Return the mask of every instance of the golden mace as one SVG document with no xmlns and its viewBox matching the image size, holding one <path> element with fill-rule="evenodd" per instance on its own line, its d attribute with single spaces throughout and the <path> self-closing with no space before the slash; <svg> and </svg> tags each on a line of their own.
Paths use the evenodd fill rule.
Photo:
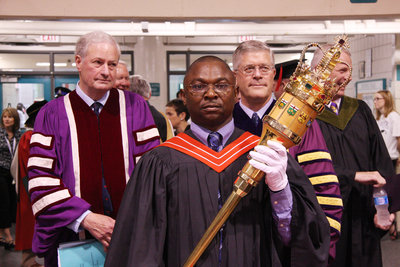
<svg viewBox="0 0 400 267">
<path fill-rule="evenodd" d="M 267 145 L 267 140 L 272 140 L 280 142 L 287 148 L 299 144 L 302 137 L 317 115 L 323 111 L 326 104 L 328 104 L 340 87 L 330 78 L 331 73 L 335 67 L 337 63 L 342 63 L 347 65 L 350 70 L 350 74 L 346 81 L 340 85 L 344 86 L 350 81 L 351 73 L 351 67 L 345 62 L 339 61 L 342 48 L 349 48 L 347 36 L 338 36 L 334 45 L 328 50 L 323 52 L 323 56 L 315 69 L 311 70 L 311 68 L 302 62 L 307 49 L 311 47 L 318 47 L 321 49 L 320 45 L 316 43 L 310 43 L 303 50 L 297 68 L 290 78 L 289 83 L 285 86 L 285 91 L 277 101 L 270 113 L 263 118 L 263 129 L 259 145 Z M 247 162 L 239 173 L 234 185 L 233 191 L 210 225 L 185 263 L 183 267 L 193 267 L 237 205 L 241 199 L 249 193 L 252 188 L 256 186 L 262 179 L 265 173 L 253 167 Z"/>
</svg>

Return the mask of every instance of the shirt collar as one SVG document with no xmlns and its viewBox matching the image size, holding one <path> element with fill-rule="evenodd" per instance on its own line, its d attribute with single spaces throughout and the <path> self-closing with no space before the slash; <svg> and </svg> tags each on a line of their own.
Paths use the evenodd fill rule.
<svg viewBox="0 0 400 267">
<path fill-rule="evenodd" d="M 76 86 L 76 92 L 81 99 L 90 107 L 91 107 L 94 102 L 98 102 L 102 104 L 104 106 L 106 102 L 108 99 L 110 92 L 109 90 L 106 92 L 102 98 L 96 101 L 95 101 L 85 94 L 82 89 L 81 89 L 79 85 L 79 80 Z"/>
<path fill-rule="evenodd" d="M 260 110 L 256 111 L 257 115 L 262 119 L 265 113 L 270 106 L 274 100 L 273 96 L 272 98 L 271 96 L 270 99 Z M 252 116 L 255 111 L 252 110 L 248 107 L 243 104 L 241 100 L 239 102 L 240 107 L 244 110 L 243 111 L 249 116 L 247 117 L 252 118 Z"/>
<path fill-rule="evenodd" d="M 195 136 L 200 140 L 203 144 L 208 145 L 208 140 L 207 142 L 208 135 L 213 131 L 211 131 L 192 122 L 190 126 L 190 128 Z M 233 118 L 231 121 L 217 131 L 217 132 L 221 134 L 223 139 L 222 142 L 222 146 L 224 147 L 229 138 L 232 134 L 234 130 L 234 123 Z"/>
</svg>

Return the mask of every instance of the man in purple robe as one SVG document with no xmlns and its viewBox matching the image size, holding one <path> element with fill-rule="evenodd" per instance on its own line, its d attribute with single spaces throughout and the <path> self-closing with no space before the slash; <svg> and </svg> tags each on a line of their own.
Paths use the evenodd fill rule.
<svg viewBox="0 0 400 267">
<path fill-rule="evenodd" d="M 146 102 L 139 96 L 131 92 L 112 89 L 116 75 L 116 69 L 120 55 L 119 46 L 111 36 L 102 32 L 92 32 L 81 37 L 77 42 L 75 60 L 80 78 L 75 91 L 52 101 L 42 108 L 37 117 L 31 141 L 30 157 L 28 162 L 29 178 L 29 191 L 31 195 L 32 208 L 36 219 L 35 231 L 33 239 L 33 252 L 45 257 L 45 266 L 57 266 L 57 248 L 60 243 L 77 239 L 79 231 L 84 230 L 102 243 L 106 250 L 110 241 L 116 217 L 125 186 L 136 163 L 142 154 L 159 144 L 159 135 Z"/>
</svg>

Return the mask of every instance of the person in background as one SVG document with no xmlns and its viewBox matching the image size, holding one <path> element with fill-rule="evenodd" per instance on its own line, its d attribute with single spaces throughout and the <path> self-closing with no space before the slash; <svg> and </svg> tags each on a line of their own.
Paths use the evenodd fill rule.
<svg viewBox="0 0 400 267">
<path fill-rule="evenodd" d="M 75 61 L 79 76 L 75 91 L 51 101 L 42 108 L 37 115 L 30 145 L 30 156 L 28 162 L 29 188 L 33 213 L 36 220 L 32 246 L 33 252 L 44 258 L 46 267 L 57 266 L 57 248 L 60 243 L 77 240 L 80 232 L 84 229 L 88 237 L 96 238 L 106 250 L 110 242 L 115 220 L 126 184 L 139 158 L 146 152 L 159 144 L 159 134 L 147 104 L 142 97 L 129 91 L 113 89 L 120 52 L 119 46 L 112 36 L 100 31 L 96 31 L 81 36 L 76 44 Z"/>
<path fill-rule="evenodd" d="M 396 112 L 394 105 L 394 100 L 390 91 L 384 90 L 376 92 L 373 99 L 375 108 L 377 122 L 386 145 L 390 156 L 392 160 L 393 166 L 396 170 L 397 163 L 399 158 L 400 144 L 400 114 Z"/>
<path fill-rule="evenodd" d="M 129 72 L 126 63 L 122 61 L 119 61 L 117 68 L 117 72 L 116 79 L 114 86 L 114 88 L 122 90 L 129 90 L 130 88 Z"/>
<path fill-rule="evenodd" d="M 395 170 L 398 164 L 399 159 L 400 143 L 400 114 L 396 112 L 394 104 L 394 100 L 392 95 L 390 91 L 384 90 L 376 92 L 373 99 L 376 113 L 376 119 L 383 138 L 387 148 Z M 390 239 L 394 240 L 398 238 L 398 231 L 397 231 L 400 221 L 400 212 L 396 212 L 396 219 L 389 230 Z"/>
<path fill-rule="evenodd" d="M 59 86 L 60 87 L 56 87 L 54 90 L 55 94 L 55 98 L 62 97 L 60 96 L 65 96 L 67 94 L 71 92 L 71 90 L 65 87 Z"/>
<path fill-rule="evenodd" d="M 150 84 L 144 79 L 139 75 L 134 75 L 129 78 L 130 82 L 130 91 L 134 92 L 142 96 L 146 101 L 149 107 L 158 130 L 160 134 L 161 141 L 164 142 L 169 139 L 173 137 L 174 135 L 173 129 L 171 124 L 167 117 L 161 112 L 158 111 L 154 106 L 149 103 L 149 99 L 151 98 L 151 91 Z"/>
<path fill-rule="evenodd" d="M 183 89 L 179 89 L 176 94 L 176 98 L 179 99 L 183 100 L 183 96 L 184 92 L 183 94 Z"/>
<path fill-rule="evenodd" d="M 174 99 L 170 101 L 169 101 L 166 106 L 166 114 L 167 118 L 171 121 L 172 125 L 175 130 L 175 135 L 177 135 L 182 132 L 190 128 L 188 121 L 190 117 L 189 111 L 183 101 L 184 100 L 178 99 Z"/>
<path fill-rule="evenodd" d="M 22 250 L 22 258 L 21 267 L 38 267 L 42 266 L 34 260 L 36 255 L 32 251 L 32 240 L 33 236 L 35 219 L 33 215 L 29 197 L 28 180 L 28 171 L 27 166 L 29 155 L 29 150 L 35 119 L 39 111 L 48 101 L 44 100 L 42 101 L 34 102 L 27 110 L 28 119 L 26 120 L 25 125 L 27 130 L 21 137 L 18 147 L 18 152 L 15 156 L 19 166 L 17 178 L 17 195 L 18 199 L 17 203 L 16 226 L 15 250 Z"/>
<path fill-rule="evenodd" d="M 291 75 L 297 66 L 298 60 L 280 63 L 274 66 L 274 60 L 273 53 L 268 46 L 261 42 L 257 41 L 250 41 L 240 44 L 233 54 L 233 61 L 238 88 L 241 93 L 241 98 L 240 102 L 236 104 L 233 116 L 236 127 L 243 129 L 260 136 L 263 125 L 261 119 L 270 112 L 276 101 L 272 96 L 272 90 L 275 89 L 277 99 L 282 95 L 284 86 L 280 83 L 288 82 Z M 291 147 L 289 151 L 303 169 L 314 188 L 317 200 L 320 204 L 330 225 L 330 236 L 329 259 L 328 263 L 331 263 L 335 257 L 335 247 L 340 235 L 340 226 L 343 207 L 340 192 L 338 180 L 334 170 L 330 155 L 318 124 L 314 121 L 308 129 L 302 138 L 302 142 L 297 146 Z M 274 76 L 276 79 L 276 85 L 274 82 Z"/>
<path fill-rule="evenodd" d="M 20 124 L 20 118 L 16 108 L 7 108 L 2 111 L 0 126 L 1 124 L 0 133 L 0 245 L 8 250 L 12 250 L 15 246 L 15 242 L 11 234 L 10 230 L 12 222 L 15 222 L 16 202 L 16 194 L 15 187 L 13 184 L 13 179 L 10 172 L 11 163 L 18 143 L 21 135 L 19 130 Z"/>
<path fill-rule="evenodd" d="M 18 103 L 17 105 L 17 109 L 20 119 L 20 129 L 24 128 L 26 117 L 26 111 L 25 107 L 22 103 Z"/>
<path fill-rule="evenodd" d="M 300 60 L 289 60 L 291 61 L 287 61 L 277 64 L 275 64 L 276 73 L 274 77 L 275 84 L 274 88 L 274 92 L 275 99 L 277 99 L 283 94 L 284 90 L 285 87 L 290 80 L 290 78 L 293 73 L 298 65 L 299 61 Z"/>
<path fill-rule="evenodd" d="M 258 137 L 234 127 L 232 113 L 238 92 L 235 83 L 235 78 L 230 68 L 222 59 L 212 56 L 204 56 L 193 62 L 187 71 L 184 80 L 184 100 L 192 117 L 192 123 L 190 129 L 162 144 L 144 155 L 139 162 L 127 187 L 118 217 L 109 252 L 104 267 L 115 267 L 182 266 L 223 204 L 232 192 L 234 183 L 238 173 L 251 156 L 250 164 L 266 173 L 266 177 L 240 201 L 198 261 L 196 267 L 233 267 L 322 266 L 328 259 L 329 227 L 317 202 L 312 187 L 304 173 L 295 161 L 287 153 L 286 148 L 277 142 L 269 141 L 267 146 L 256 146 L 259 141 Z M 255 151 L 248 152 L 255 147 Z"/>
<path fill-rule="evenodd" d="M 338 62 L 331 74 L 331 78 L 339 85 L 339 90 L 321 114 L 317 116 L 317 120 L 332 158 L 336 174 L 339 178 L 340 188 L 343 204 L 343 212 L 340 237 L 336 247 L 336 257 L 331 267 L 353 267 L 357 266 L 370 267 L 382 267 L 381 244 L 380 240 L 384 233 L 382 230 L 388 230 L 390 226 L 378 225 L 376 219 L 376 212 L 373 201 L 373 187 L 382 187 L 386 182 L 385 177 L 392 177 L 394 172 L 390 157 L 377 124 L 370 108 L 364 101 L 345 96 L 346 83 L 351 80 L 351 71 L 352 63 L 350 51 L 343 48 Z M 323 56 L 324 52 L 331 48 L 332 44 L 327 44 L 316 50 L 310 68 L 315 68 Z M 392 222 L 395 216 L 391 214 Z"/>
</svg>

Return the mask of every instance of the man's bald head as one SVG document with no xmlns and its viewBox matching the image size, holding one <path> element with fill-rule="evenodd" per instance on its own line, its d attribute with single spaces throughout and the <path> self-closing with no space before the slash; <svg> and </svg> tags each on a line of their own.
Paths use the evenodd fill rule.
<svg viewBox="0 0 400 267">
<path fill-rule="evenodd" d="M 212 131 L 216 131 L 228 123 L 232 120 L 232 114 L 237 98 L 237 89 L 235 86 L 235 76 L 229 67 L 226 62 L 217 57 L 211 56 L 204 56 L 192 63 L 185 76 L 184 82 L 183 99 L 188 109 L 193 122 L 198 125 Z"/>
<path fill-rule="evenodd" d="M 189 67 L 186 73 L 184 80 L 184 84 L 186 87 L 188 80 L 187 82 L 187 78 L 192 71 L 198 64 L 203 63 L 213 63 L 213 62 L 221 64 L 231 73 L 232 77 L 234 77 L 234 75 L 228 64 L 225 61 L 218 57 L 209 55 L 210 56 L 203 56 L 195 60 Z"/>
</svg>

